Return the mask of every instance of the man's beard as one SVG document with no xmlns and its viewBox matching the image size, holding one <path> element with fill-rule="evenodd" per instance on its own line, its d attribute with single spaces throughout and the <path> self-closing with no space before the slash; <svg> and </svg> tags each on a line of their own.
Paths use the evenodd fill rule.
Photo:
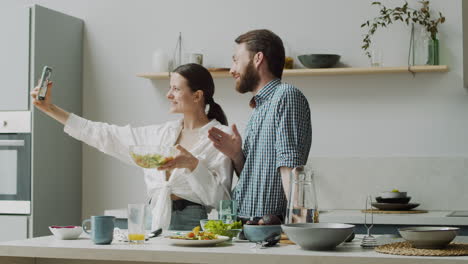
<svg viewBox="0 0 468 264">
<path fill-rule="evenodd" d="M 260 77 L 257 70 L 255 68 L 253 64 L 253 60 L 251 60 L 248 64 L 245 70 L 245 72 L 243 76 L 241 74 L 239 82 L 236 85 L 236 90 L 241 93 L 243 94 L 248 92 L 252 92 L 258 85 L 260 81 Z"/>
</svg>

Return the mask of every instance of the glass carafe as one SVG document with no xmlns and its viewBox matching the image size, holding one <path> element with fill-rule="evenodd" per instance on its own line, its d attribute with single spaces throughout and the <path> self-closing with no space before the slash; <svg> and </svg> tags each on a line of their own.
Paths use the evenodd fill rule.
<svg viewBox="0 0 468 264">
<path fill-rule="evenodd" d="M 293 169 L 290 176 L 290 187 L 288 199 L 288 205 L 286 217 L 286 224 L 295 223 L 319 223 L 319 215 L 316 191 L 314 181 L 313 171 L 305 169 L 304 166 L 300 166 Z"/>
</svg>

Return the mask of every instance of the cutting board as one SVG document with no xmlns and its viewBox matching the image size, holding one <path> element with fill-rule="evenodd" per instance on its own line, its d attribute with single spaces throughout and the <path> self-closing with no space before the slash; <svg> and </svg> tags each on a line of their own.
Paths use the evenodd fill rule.
<svg viewBox="0 0 468 264">
<path fill-rule="evenodd" d="M 407 211 L 401 210 L 397 210 L 393 211 L 389 210 L 380 210 L 374 209 L 372 210 L 361 210 L 361 212 L 366 213 L 366 212 L 369 213 L 373 212 L 375 214 L 413 214 L 426 213 L 429 211 L 425 210 L 405 210 Z"/>
</svg>

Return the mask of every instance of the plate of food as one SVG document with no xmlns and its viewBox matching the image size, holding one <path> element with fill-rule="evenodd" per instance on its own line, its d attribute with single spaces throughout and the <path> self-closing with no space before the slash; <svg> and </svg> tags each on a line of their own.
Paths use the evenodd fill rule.
<svg viewBox="0 0 468 264">
<path fill-rule="evenodd" d="M 174 159 L 175 153 L 175 149 L 172 147 L 166 147 L 143 145 L 138 146 L 130 146 L 130 155 L 137 166 L 148 169 L 151 168 L 157 168 L 161 166 Z"/>
<path fill-rule="evenodd" d="M 222 243 L 231 239 L 227 236 L 223 236 L 219 235 L 206 231 L 200 231 L 200 227 L 198 225 L 190 232 L 184 234 L 180 234 L 168 236 L 172 245 L 183 246 L 213 246 L 217 244 Z"/>
</svg>

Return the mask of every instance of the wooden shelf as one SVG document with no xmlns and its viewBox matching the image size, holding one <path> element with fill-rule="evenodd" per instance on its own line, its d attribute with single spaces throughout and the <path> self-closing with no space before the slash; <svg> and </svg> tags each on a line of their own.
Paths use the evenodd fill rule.
<svg viewBox="0 0 468 264">
<path fill-rule="evenodd" d="M 419 73 L 444 72 L 448 72 L 450 68 L 446 65 L 439 65 L 437 66 L 412 66 L 408 68 L 407 66 L 397 67 L 380 67 L 358 68 L 337 68 L 315 69 L 298 69 L 284 70 L 283 75 L 284 77 L 293 76 L 316 76 L 339 75 L 357 75 L 380 74 L 408 73 L 412 72 Z M 157 80 L 169 79 L 169 72 L 161 72 L 159 73 L 147 73 L 137 74 L 138 77 Z M 222 71 L 218 72 L 211 72 L 213 78 L 224 78 L 231 77 L 228 71 Z"/>
</svg>

